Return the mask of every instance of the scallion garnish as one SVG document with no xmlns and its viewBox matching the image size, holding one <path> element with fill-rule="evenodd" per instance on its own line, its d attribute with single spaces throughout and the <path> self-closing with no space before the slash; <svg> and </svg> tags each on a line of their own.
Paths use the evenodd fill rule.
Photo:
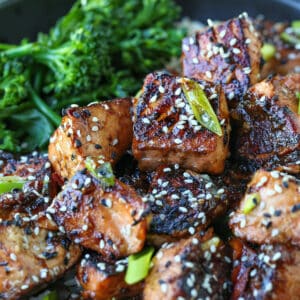
<svg viewBox="0 0 300 300">
<path fill-rule="evenodd" d="M 293 30 L 294 33 L 299 36 L 300 34 L 300 20 L 294 20 L 293 22 L 292 20 L 291 26 Z"/>
<path fill-rule="evenodd" d="M 128 261 L 128 266 L 125 277 L 125 282 L 128 284 L 134 284 L 141 281 L 147 277 L 150 267 L 151 259 L 154 252 L 154 248 L 152 247 L 148 247 L 146 248 L 140 252 L 129 256 Z"/>
<path fill-rule="evenodd" d="M 203 126 L 209 130 L 222 137 L 222 130 L 220 124 L 216 115 L 211 105 L 204 92 L 200 86 L 196 81 L 191 80 L 187 78 L 182 79 L 182 88 L 186 98 L 191 106 L 192 110 L 197 121 Z"/>
<path fill-rule="evenodd" d="M 26 183 L 26 180 L 23 178 L 16 176 L 3 176 L 5 177 L 0 177 L 0 194 L 10 192 L 14 189 L 22 189 L 24 184 Z"/>
<path fill-rule="evenodd" d="M 58 295 L 56 291 L 54 291 L 56 290 L 52 291 L 45 295 L 42 299 L 43 300 L 58 300 Z"/>
<path fill-rule="evenodd" d="M 96 168 L 96 166 L 94 160 L 90 157 L 88 157 L 85 161 L 85 165 L 87 169 L 92 175 L 98 179 L 103 187 L 103 188 L 110 187 L 115 185 L 115 179 L 112 168 L 110 163 L 107 162 L 102 164 L 100 167 Z"/>
<path fill-rule="evenodd" d="M 258 193 L 254 193 L 252 194 L 248 194 L 246 197 L 243 208 L 243 213 L 246 214 L 250 213 L 259 203 L 261 199 L 260 200 L 260 195 Z"/>
<path fill-rule="evenodd" d="M 264 43 L 262 48 L 261 49 L 261 54 L 264 60 L 267 61 L 268 61 L 274 57 L 276 52 L 276 49 L 274 45 L 269 43 Z"/>
<path fill-rule="evenodd" d="M 300 93 L 298 90 L 296 93 L 296 96 L 298 100 L 298 113 L 300 116 Z"/>
</svg>

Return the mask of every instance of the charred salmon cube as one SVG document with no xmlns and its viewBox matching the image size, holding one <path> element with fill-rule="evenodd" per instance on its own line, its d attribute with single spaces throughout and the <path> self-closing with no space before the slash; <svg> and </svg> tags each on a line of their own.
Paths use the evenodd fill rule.
<svg viewBox="0 0 300 300">
<path fill-rule="evenodd" d="M 63 178 L 69 179 L 79 170 L 84 169 L 84 162 L 87 157 L 91 157 L 100 164 L 104 161 L 114 164 L 130 146 L 132 141 L 132 123 L 130 114 L 131 104 L 131 98 L 113 100 L 90 105 L 85 107 L 72 107 L 66 110 L 61 124 L 50 139 L 49 150 L 49 158 L 52 164 L 54 171 Z"/>
<path fill-rule="evenodd" d="M 113 262 L 106 262 L 99 254 L 91 253 L 87 253 L 81 261 L 77 271 L 77 279 L 83 289 L 82 295 L 84 299 L 88 299 L 103 300 L 115 298 L 118 299 L 126 299 L 140 295 L 142 291 L 143 282 L 132 285 L 128 285 L 125 281 L 125 272 L 128 264 L 127 259 L 118 260 Z"/>
<path fill-rule="evenodd" d="M 247 192 L 241 202 L 237 211 L 232 214 L 230 221 L 230 226 L 234 234 L 238 237 L 257 244 L 268 243 L 280 243 L 300 246 L 300 182 L 295 177 L 282 172 L 274 171 L 269 172 L 262 170 L 256 172 L 248 186 Z"/>
<path fill-rule="evenodd" d="M 239 240 L 235 239 L 231 243 L 234 249 L 234 256 L 235 264 L 232 272 L 233 290 L 231 298 L 232 300 L 244 299 L 299 299 L 300 291 L 300 279 L 299 275 L 300 261 L 300 250 L 296 247 L 292 247 L 282 244 L 263 244 L 256 250 L 251 249 L 249 246 Z"/>
<path fill-rule="evenodd" d="M 166 73 L 157 73 L 148 74 L 145 80 L 141 95 L 134 100 L 134 132 L 132 149 L 134 157 L 138 160 L 140 169 L 145 170 L 154 170 L 159 166 L 163 164 L 178 164 L 185 169 L 189 169 L 199 172 L 217 174 L 223 171 L 225 159 L 228 155 L 228 148 L 230 127 L 227 104 L 224 95 L 220 87 L 213 87 L 203 82 L 199 86 L 205 93 L 215 113 L 221 128 L 221 136 L 203 126 L 197 121 L 183 89 L 182 84 L 188 79 L 173 76 Z M 197 88 L 197 83 L 191 80 Z M 209 115 L 204 113 L 205 118 Z"/>
<path fill-rule="evenodd" d="M 300 90 L 300 74 L 292 74 L 284 77 L 280 76 L 267 79 L 251 87 L 245 96 L 243 101 L 236 109 L 232 111 L 232 117 L 234 121 L 235 133 L 235 141 L 233 149 L 235 158 L 244 166 L 245 170 L 252 172 L 260 168 L 273 169 L 275 168 L 296 174 L 300 172 L 300 116 L 298 113 L 298 99 L 296 95 Z"/>
<path fill-rule="evenodd" d="M 198 174 L 192 171 L 179 169 L 178 165 L 173 167 L 162 166 L 155 172 L 150 187 L 149 194 L 142 199 L 149 203 L 151 209 L 152 217 L 147 238 L 151 243 L 157 246 L 165 242 L 175 241 L 184 237 L 188 237 L 201 230 L 205 229 L 219 216 L 226 211 L 227 201 L 223 187 L 217 187 L 208 174 Z"/>
<path fill-rule="evenodd" d="M 259 77 L 261 54 L 260 55 L 261 44 L 260 40 L 251 20 L 243 13 L 239 18 L 235 18 L 214 26 L 213 24 L 204 32 L 200 31 L 195 33 L 195 35 L 185 38 L 182 43 L 182 61 L 183 75 L 189 77 L 201 79 L 217 84 L 221 84 L 225 90 L 226 97 L 229 101 L 229 108 L 234 107 L 240 98 L 247 90 L 249 86 L 257 82 Z"/>
<path fill-rule="evenodd" d="M 80 248 L 59 232 L 50 231 L 40 228 L 33 222 L 26 222 L 24 217 L 24 225 L 14 222 L 1 222 L 0 227 L 0 294 L 2 299 L 19 299 L 23 296 L 27 295 L 31 292 L 40 290 L 63 275 L 72 266 L 76 263 L 81 254 Z"/>
<path fill-rule="evenodd" d="M 145 281 L 145 286 L 142 298 L 146 300 L 159 299 L 227 299 L 229 295 L 230 284 L 231 254 L 227 246 L 216 236 L 201 236 L 197 234 L 187 239 L 183 239 L 175 243 L 166 244 L 158 251 L 153 260 L 153 266 L 148 276 Z"/>
<path fill-rule="evenodd" d="M 76 173 L 74 177 L 66 184 L 64 189 L 58 195 L 54 200 L 49 211 L 58 225 L 63 227 L 68 237 L 86 248 L 93 250 L 101 254 L 108 259 L 121 258 L 140 251 L 143 248 L 146 237 L 146 231 L 147 223 L 143 216 L 146 210 L 146 207 L 141 198 L 132 188 L 117 180 L 112 187 L 104 187 L 96 177 L 83 170 Z"/>
</svg>

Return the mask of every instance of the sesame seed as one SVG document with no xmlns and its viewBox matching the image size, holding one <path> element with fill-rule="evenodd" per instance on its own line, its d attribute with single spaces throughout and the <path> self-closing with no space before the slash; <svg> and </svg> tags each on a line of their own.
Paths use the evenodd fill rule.
<svg viewBox="0 0 300 300">
<path fill-rule="evenodd" d="M 125 266 L 120 264 L 116 267 L 116 272 L 123 272 L 125 270 Z"/>
<path fill-rule="evenodd" d="M 16 261 L 17 259 L 17 258 L 16 254 L 12 253 L 10 254 L 10 258 L 12 261 Z"/>
<path fill-rule="evenodd" d="M 243 68 L 244 73 L 246 74 L 250 74 L 251 72 L 251 68 L 250 67 L 247 67 Z"/>
<path fill-rule="evenodd" d="M 251 39 L 249 38 L 248 37 L 245 41 L 246 44 L 250 44 L 251 43 Z"/>
<path fill-rule="evenodd" d="M 83 232 L 84 231 L 87 231 L 88 229 L 88 225 L 86 224 L 85 223 L 82 227 Z"/>
<path fill-rule="evenodd" d="M 163 126 L 162 129 L 163 132 L 166 133 L 168 132 L 168 127 L 167 126 Z"/>
<path fill-rule="evenodd" d="M 194 42 L 194 38 L 190 37 L 189 40 L 189 44 L 192 45 L 193 45 L 195 41 Z"/>
<path fill-rule="evenodd" d="M 274 190 L 278 193 L 282 193 L 283 190 L 279 184 L 275 184 L 274 186 Z"/>
<path fill-rule="evenodd" d="M 235 95 L 233 91 L 231 91 L 227 96 L 228 99 L 231 100 L 235 97 Z"/>
<path fill-rule="evenodd" d="M 99 129 L 99 127 L 97 126 L 92 126 L 91 130 L 94 132 L 98 131 Z"/>
<path fill-rule="evenodd" d="M 61 209 L 58 209 L 62 212 L 63 212 L 67 211 L 67 207 L 65 205 L 59 208 Z"/>
<path fill-rule="evenodd" d="M 189 212 L 188 211 L 187 208 L 181 206 L 180 208 L 179 206 L 179 211 L 185 213 Z"/>
<path fill-rule="evenodd" d="M 196 57 L 195 56 L 192 60 L 192 61 L 194 64 L 198 64 L 199 62 L 198 58 Z"/>
<path fill-rule="evenodd" d="M 152 103 L 156 101 L 157 99 L 157 95 L 156 94 L 150 98 L 149 102 Z"/>
<path fill-rule="evenodd" d="M 29 285 L 25 285 L 27 284 L 21 286 L 21 290 L 25 290 L 29 288 Z"/>
<path fill-rule="evenodd" d="M 256 185 L 256 187 L 260 187 L 264 185 L 268 180 L 269 179 L 265 176 L 263 176 L 263 178 L 262 176 L 260 180 Z"/>
<path fill-rule="evenodd" d="M 279 234 L 279 230 L 277 229 L 272 229 L 271 236 L 274 237 L 278 235 Z"/>
<path fill-rule="evenodd" d="M 232 51 L 234 54 L 240 54 L 241 53 L 240 49 L 237 48 L 233 48 Z"/>
<path fill-rule="evenodd" d="M 189 227 L 189 229 L 188 230 L 191 235 L 193 235 L 195 232 L 195 228 L 193 227 Z"/>
<path fill-rule="evenodd" d="M 182 91 L 180 87 L 178 88 L 177 88 L 174 94 L 177 96 L 179 96 L 180 95 Z"/>
<path fill-rule="evenodd" d="M 89 135 L 86 136 L 86 141 L 89 142 L 92 140 L 91 136 Z"/>
<path fill-rule="evenodd" d="M 101 239 L 99 245 L 100 249 L 103 249 L 105 247 L 105 243 L 104 240 Z"/>
<path fill-rule="evenodd" d="M 209 27 L 213 27 L 214 25 L 213 21 L 211 19 L 207 19 L 207 22 Z"/>
<path fill-rule="evenodd" d="M 164 93 L 165 91 L 165 90 L 163 86 L 159 86 L 159 88 L 158 89 L 160 93 Z"/>
<path fill-rule="evenodd" d="M 205 73 L 206 77 L 208 77 L 210 80 L 212 77 L 212 73 L 210 71 L 206 71 Z"/>
<path fill-rule="evenodd" d="M 94 122 L 98 122 L 98 118 L 97 117 L 93 117 L 92 120 Z"/>
<path fill-rule="evenodd" d="M 162 292 L 165 293 L 167 293 L 168 287 L 169 286 L 165 283 L 160 283 L 160 287 Z"/>
<path fill-rule="evenodd" d="M 116 146 L 119 142 L 117 138 L 113 139 L 113 140 L 111 144 L 112 146 Z"/>
<path fill-rule="evenodd" d="M 190 49 L 190 48 L 187 44 L 183 44 L 183 50 L 185 51 L 189 51 Z"/>
<path fill-rule="evenodd" d="M 223 29 L 219 34 L 220 38 L 224 38 L 226 34 L 226 29 Z"/>
<path fill-rule="evenodd" d="M 173 141 L 177 144 L 182 144 L 182 140 L 178 138 L 177 138 Z"/>
<path fill-rule="evenodd" d="M 43 279 L 47 277 L 48 269 L 41 269 L 40 272 L 40 277 Z"/>
<path fill-rule="evenodd" d="M 272 261 L 276 261 L 280 259 L 281 257 L 281 253 L 279 252 L 277 252 L 273 255 L 272 260 Z"/>
<path fill-rule="evenodd" d="M 149 119 L 147 118 L 142 118 L 142 122 L 145 124 L 150 124 L 151 123 Z"/>
<path fill-rule="evenodd" d="M 237 40 L 236 38 L 232 38 L 230 41 L 230 46 L 234 46 L 236 44 Z"/>
</svg>

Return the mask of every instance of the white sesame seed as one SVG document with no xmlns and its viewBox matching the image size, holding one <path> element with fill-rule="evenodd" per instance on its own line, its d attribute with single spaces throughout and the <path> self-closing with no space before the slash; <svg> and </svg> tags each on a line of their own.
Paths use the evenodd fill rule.
<svg viewBox="0 0 300 300">
<path fill-rule="evenodd" d="M 22 285 L 21 288 L 21 290 L 25 290 L 29 288 L 29 285 Z"/>
<path fill-rule="evenodd" d="M 246 44 L 250 44 L 251 43 L 251 39 L 247 38 L 245 41 Z"/>
<path fill-rule="evenodd" d="M 195 56 L 192 60 L 192 61 L 194 64 L 198 64 L 199 62 L 198 58 L 196 57 Z"/>
<path fill-rule="evenodd" d="M 207 19 L 207 22 L 209 27 L 213 27 L 214 25 L 213 21 L 211 19 Z"/>
<path fill-rule="evenodd" d="M 125 270 L 125 266 L 120 264 L 116 267 L 116 272 L 123 272 Z"/>
<path fill-rule="evenodd" d="M 100 249 L 103 249 L 105 247 L 105 243 L 104 240 L 101 239 L 99 245 Z"/>
<path fill-rule="evenodd" d="M 193 227 L 189 227 L 189 229 L 188 230 L 191 235 L 193 235 L 195 232 L 195 228 Z"/>
<path fill-rule="evenodd" d="M 142 118 L 142 122 L 145 124 L 150 124 L 151 123 L 149 119 L 147 118 Z"/>
<path fill-rule="evenodd" d="M 99 121 L 97 117 L 93 117 L 92 120 L 94 122 L 98 122 Z"/>
<path fill-rule="evenodd" d="M 156 94 L 150 98 L 149 102 L 152 103 L 156 101 L 157 99 L 157 94 Z"/>
<path fill-rule="evenodd" d="M 168 287 L 169 286 L 165 283 L 161 283 L 160 286 L 161 290 L 163 293 L 167 293 Z"/>
<path fill-rule="evenodd" d="M 16 254 L 12 253 L 10 254 L 10 258 L 12 261 L 16 261 L 17 259 L 17 258 Z"/>
<path fill-rule="evenodd" d="M 159 86 L 159 88 L 158 89 L 160 93 L 164 93 L 165 91 L 165 90 L 163 86 Z"/>
<path fill-rule="evenodd" d="M 227 98 L 230 100 L 232 100 L 235 96 L 234 92 L 232 91 L 228 94 Z"/>
<path fill-rule="evenodd" d="M 192 45 L 193 45 L 195 41 L 194 42 L 194 38 L 190 37 L 189 40 L 189 44 Z"/>
<path fill-rule="evenodd" d="M 183 48 L 184 51 L 189 51 L 190 49 L 190 48 L 187 44 L 183 44 L 182 48 Z"/>
<path fill-rule="evenodd" d="M 256 187 L 260 187 L 264 185 L 268 180 L 269 179 L 265 176 L 263 176 L 263 178 L 262 176 L 260 180 L 256 185 Z"/>
<path fill-rule="evenodd" d="M 277 229 L 272 229 L 271 236 L 274 237 L 278 235 L 279 234 L 279 230 Z"/>
<path fill-rule="evenodd" d="M 92 126 L 91 130 L 94 132 L 98 131 L 99 129 L 99 127 L 97 126 Z"/>
<path fill-rule="evenodd" d="M 189 212 L 188 211 L 187 208 L 183 207 L 179 207 L 179 211 L 185 213 Z"/>
<path fill-rule="evenodd" d="M 177 96 L 179 96 L 181 93 L 181 88 L 179 88 L 181 87 L 177 88 L 174 94 Z"/>
<path fill-rule="evenodd" d="M 278 193 L 282 193 L 283 190 L 282 189 L 280 185 L 276 183 L 274 186 L 274 190 Z"/>
<path fill-rule="evenodd" d="M 251 68 L 250 67 L 247 67 L 243 68 L 244 73 L 246 74 L 250 74 L 251 72 Z"/>
<path fill-rule="evenodd" d="M 224 38 L 226 34 L 226 29 L 223 29 L 219 34 L 220 38 Z"/>
<path fill-rule="evenodd" d="M 113 139 L 113 140 L 111 144 L 112 146 L 116 146 L 119 142 L 117 138 Z"/>
<path fill-rule="evenodd" d="M 86 136 L 86 141 L 89 142 L 92 140 L 91 136 L 89 135 Z"/>
<path fill-rule="evenodd" d="M 237 40 L 236 38 L 232 38 L 230 41 L 230 46 L 234 46 L 236 44 Z"/>
<path fill-rule="evenodd" d="M 67 207 L 64 205 L 65 206 L 61 206 L 59 210 L 62 212 L 63 212 L 67 211 Z"/>
<path fill-rule="evenodd" d="M 87 231 L 88 229 L 88 225 L 86 224 L 85 223 L 82 227 L 83 232 L 84 231 Z"/>
<path fill-rule="evenodd" d="M 178 138 L 177 138 L 173 140 L 175 141 L 174 142 L 177 144 L 182 144 L 182 140 Z"/>
<path fill-rule="evenodd" d="M 240 49 L 237 48 L 233 48 L 232 51 L 234 54 L 240 54 L 241 53 Z"/>
<path fill-rule="evenodd" d="M 280 175 L 281 174 L 277 171 L 271 171 L 270 173 L 273 178 L 278 179 Z"/>
<path fill-rule="evenodd" d="M 212 73 L 210 71 L 206 71 L 205 73 L 206 77 L 208 77 L 210 80 L 212 77 Z"/>
</svg>

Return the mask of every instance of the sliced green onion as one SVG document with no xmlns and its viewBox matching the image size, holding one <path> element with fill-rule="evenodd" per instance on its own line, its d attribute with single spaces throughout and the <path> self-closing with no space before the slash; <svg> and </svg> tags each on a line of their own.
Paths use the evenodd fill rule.
<svg viewBox="0 0 300 300">
<path fill-rule="evenodd" d="M 261 54 L 264 60 L 267 61 L 268 61 L 275 56 L 276 50 L 275 46 L 272 44 L 268 43 L 264 43 L 263 47 L 261 49 Z"/>
<path fill-rule="evenodd" d="M 134 284 L 141 281 L 147 277 L 150 267 L 151 259 L 154 252 L 154 248 L 152 247 L 148 247 L 136 254 L 130 255 L 128 261 L 128 267 L 125 276 L 125 282 L 128 284 Z"/>
<path fill-rule="evenodd" d="M 298 100 L 298 113 L 300 116 L 300 92 L 297 91 L 296 94 L 296 96 Z"/>
<path fill-rule="evenodd" d="M 98 179 L 103 187 L 103 188 L 110 187 L 115 185 L 115 177 L 110 163 L 107 162 L 102 164 L 100 167 L 96 168 L 96 166 L 94 161 L 91 157 L 87 157 L 85 161 L 85 165 L 87 169 L 92 175 Z"/>
<path fill-rule="evenodd" d="M 291 26 L 296 35 L 300 35 L 300 20 L 294 20 L 293 22 L 292 20 Z"/>
<path fill-rule="evenodd" d="M 216 115 L 211 105 L 204 92 L 200 86 L 198 82 L 185 78 L 182 81 L 182 88 L 186 98 L 191 106 L 192 110 L 197 121 L 206 128 L 211 131 L 220 136 L 222 136 L 222 130 L 220 124 Z"/>
<path fill-rule="evenodd" d="M 296 44 L 300 44 L 300 39 L 292 35 L 287 33 L 288 32 L 282 32 L 280 36 L 282 40 L 288 43 L 296 45 Z"/>
<path fill-rule="evenodd" d="M 52 291 L 43 297 L 42 300 L 58 300 L 58 295 L 56 291 L 54 291 L 56 290 Z"/>
<path fill-rule="evenodd" d="M 260 200 L 260 195 L 258 193 L 254 193 L 252 194 L 248 194 L 246 197 L 243 209 L 243 213 L 246 214 L 250 213 L 259 203 L 261 199 Z"/>
<path fill-rule="evenodd" d="M 10 192 L 14 189 L 22 189 L 24 184 L 26 183 L 26 180 L 23 178 L 16 176 L 3 176 L 5 177 L 0 177 L 0 194 Z"/>
</svg>

